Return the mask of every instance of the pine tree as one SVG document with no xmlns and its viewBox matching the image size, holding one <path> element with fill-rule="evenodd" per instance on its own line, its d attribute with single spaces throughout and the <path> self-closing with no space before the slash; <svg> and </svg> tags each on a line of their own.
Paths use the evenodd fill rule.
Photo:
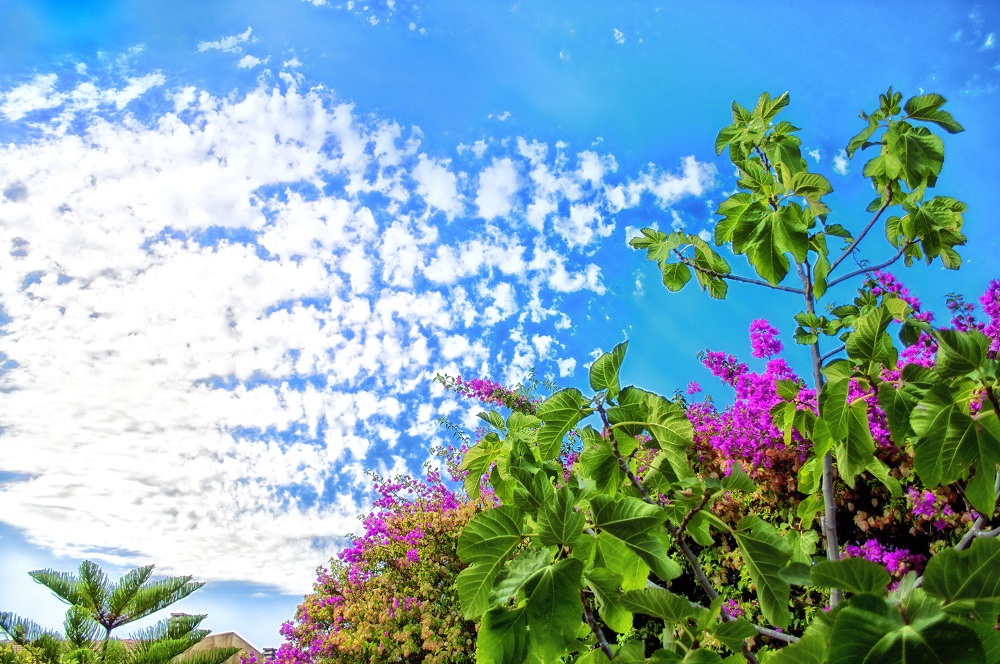
<svg viewBox="0 0 1000 664">
<path fill-rule="evenodd" d="M 187 596 L 204 585 L 186 575 L 153 580 L 153 564 L 133 569 L 116 582 L 111 581 L 98 564 L 84 560 L 76 574 L 47 569 L 30 572 L 30 576 L 70 605 L 64 623 L 65 636 L 7 612 L 0 612 L 0 629 L 25 650 L 34 664 L 166 664 L 182 655 L 208 635 L 209 630 L 197 629 L 206 615 L 178 615 L 134 634 L 124 643 L 110 636 L 113 630 L 159 611 Z M 238 648 L 217 648 L 179 659 L 186 664 L 220 664 L 236 652 Z"/>
</svg>

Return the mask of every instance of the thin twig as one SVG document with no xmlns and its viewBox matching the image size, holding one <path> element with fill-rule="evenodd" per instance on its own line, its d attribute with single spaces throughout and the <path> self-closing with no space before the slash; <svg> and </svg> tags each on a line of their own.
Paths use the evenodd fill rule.
<svg viewBox="0 0 1000 664">
<path fill-rule="evenodd" d="M 852 254 L 854 250 L 872 228 L 884 211 L 891 205 L 892 197 L 891 187 L 888 191 L 887 200 L 878 210 L 863 230 L 854 240 L 843 253 L 831 266 L 828 274 L 833 272 L 841 262 L 843 262 L 848 256 Z"/>
<path fill-rule="evenodd" d="M 704 509 L 707 504 L 711 499 L 711 492 L 706 491 L 700 504 L 687 514 L 686 514 L 678 528 L 678 535 L 682 535 L 693 516 Z"/>
<path fill-rule="evenodd" d="M 696 270 L 709 276 L 739 282 L 766 287 L 771 289 L 799 294 L 803 294 L 802 290 L 779 285 L 773 285 L 768 282 L 761 280 L 739 276 L 734 274 L 726 274 L 704 268 L 697 265 L 694 261 L 680 253 L 676 248 L 674 252 L 683 263 Z"/>
<path fill-rule="evenodd" d="M 873 271 L 882 269 L 896 262 L 911 244 L 908 240 L 903 245 L 893 257 L 886 261 L 878 265 L 861 268 L 838 278 L 832 281 L 828 282 L 828 289 L 846 280 L 858 275 Z"/>
<path fill-rule="evenodd" d="M 589 627 L 594 634 L 601 649 L 607 656 L 609 660 L 614 658 L 614 653 L 594 615 L 587 597 L 583 589 L 580 590 L 581 599 L 584 609 L 585 618 Z"/>
<path fill-rule="evenodd" d="M 820 357 L 820 362 L 824 361 L 830 357 L 846 349 L 846 344 L 843 344 L 838 347 L 828 352 Z"/>
</svg>

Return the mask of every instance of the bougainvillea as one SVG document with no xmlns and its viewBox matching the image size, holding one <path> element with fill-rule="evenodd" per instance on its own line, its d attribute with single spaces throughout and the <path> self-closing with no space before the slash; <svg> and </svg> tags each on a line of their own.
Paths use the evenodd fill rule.
<svg viewBox="0 0 1000 664">
<path fill-rule="evenodd" d="M 423 481 L 404 476 L 391 481 L 376 481 L 377 496 L 372 511 L 363 517 L 361 534 L 326 567 L 318 569 L 313 592 L 305 597 L 293 621 L 284 624 L 280 633 L 287 639 L 277 652 L 278 664 L 351 663 L 418 661 L 439 664 L 474 661 L 475 624 L 455 610 L 458 600 L 454 587 L 454 579 L 464 566 L 456 554 L 457 535 L 476 512 L 476 505 L 448 487 L 436 472 L 430 472 Z"/>
</svg>

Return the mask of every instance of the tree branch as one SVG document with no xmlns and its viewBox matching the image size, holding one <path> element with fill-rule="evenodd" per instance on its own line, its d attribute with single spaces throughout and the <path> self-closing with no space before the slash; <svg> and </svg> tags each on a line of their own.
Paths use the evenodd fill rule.
<svg viewBox="0 0 1000 664">
<path fill-rule="evenodd" d="M 892 190 L 889 188 L 886 202 L 878 209 L 872 218 L 861 232 L 847 248 L 843 253 L 831 266 L 828 275 L 834 271 L 840 263 L 842 263 L 854 250 L 872 228 L 884 211 L 891 205 L 892 197 Z"/>
<path fill-rule="evenodd" d="M 822 481 L 821 486 L 824 503 L 824 512 L 821 523 L 827 558 L 831 561 L 839 561 L 840 555 L 836 519 L 837 504 L 834 491 L 835 475 L 832 455 L 827 451 L 822 460 Z M 819 343 L 818 339 L 810 345 L 815 391 L 818 400 L 823 383 L 822 364 Z M 807 312 L 815 316 L 815 303 L 812 290 L 813 285 L 802 264 L 798 264 L 797 269 L 803 284 L 803 291 Z M 831 608 L 836 606 L 842 598 L 842 590 L 832 587 L 830 597 Z"/>
<path fill-rule="evenodd" d="M 711 499 L 711 492 L 706 491 L 700 504 L 686 515 L 685 516 L 678 528 L 678 535 L 682 535 L 684 532 L 686 527 L 695 514 L 703 510 L 704 508 Z"/>
<path fill-rule="evenodd" d="M 773 285 L 768 282 L 761 280 L 739 276 L 734 274 L 726 274 L 704 268 L 697 265 L 694 261 L 680 253 L 678 249 L 672 250 L 682 262 L 697 271 L 710 276 L 718 278 L 761 286 L 771 289 L 799 294 L 803 294 L 802 290 L 779 285 Z"/>
<path fill-rule="evenodd" d="M 983 528 L 988 520 L 987 516 L 981 514 L 976 520 L 971 528 L 954 548 L 958 551 L 968 548 L 973 540 L 978 537 L 995 537 L 1000 529 L 993 529 L 989 531 L 984 531 Z M 1000 501 L 1000 474 L 998 474 L 995 483 L 994 491 L 997 498 L 994 503 L 994 513 L 996 512 L 997 502 Z M 993 518 L 991 513 L 990 518 Z"/>
<path fill-rule="evenodd" d="M 580 590 L 581 600 L 583 605 L 585 618 L 588 625 L 595 636 L 599 646 L 609 660 L 614 658 L 614 653 L 594 615 L 587 597 L 583 589 Z"/>
<path fill-rule="evenodd" d="M 859 269 L 847 274 L 832 281 L 828 282 L 828 288 L 832 287 L 846 280 L 858 275 L 887 267 L 898 260 L 912 243 L 907 240 L 893 257 L 886 261 L 876 266 L 871 266 Z"/>
<path fill-rule="evenodd" d="M 846 344 L 843 344 L 838 347 L 824 354 L 820 358 L 821 363 L 833 355 L 834 355 L 846 349 Z"/>
</svg>

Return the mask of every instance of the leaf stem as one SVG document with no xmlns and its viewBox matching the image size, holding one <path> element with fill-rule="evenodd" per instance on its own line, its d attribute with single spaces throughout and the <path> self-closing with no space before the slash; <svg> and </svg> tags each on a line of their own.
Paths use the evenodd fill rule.
<svg viewBox="0 0 1000 664">
<path fill-rule="evenodd" d="M 877 211 L 867 225 L 842 254 L 831 266 L 828 274 L 832 273 L 837 267 L 841 263 L 849 256 L 868 233 L 886 209 L 891 205 L 892 199 L 892 190 L 890 186 L 888 190 L 887 199 Z"/>
<path fill-rule="evenodd" d="M 692 510 L 686 514 L 678 528 L 678 537 L 684 533 L 685 529 L 695 514 L 703 510 L 711 499 L 711 492 L 706 491 L 700 504 Z"/>
<path fill-rule="evenodd" d="M 828 287 L 832 287 L 846 280 L 864 273 L 882 269 L 896 262 L 903 254 L 912 243 L 907 240 L 893 257 L 879 265 L 864 267 L 842 276 L 832 281 L 828 282 Z"/>
<path fill-rule="evenodd" d="M 709 276 L 724 279 L 766 287 L 771 289 L 799 294 L 803 294 L 802 290 L 785 286 L 777 285 L 773 285 L 765 281 L 732 274 L 726 274 L 704 268 L 697 265 L 694 261 L 680 253 L 676 248 L 674 252 L 681 262 L 698 271 Z"/>
</svg>

